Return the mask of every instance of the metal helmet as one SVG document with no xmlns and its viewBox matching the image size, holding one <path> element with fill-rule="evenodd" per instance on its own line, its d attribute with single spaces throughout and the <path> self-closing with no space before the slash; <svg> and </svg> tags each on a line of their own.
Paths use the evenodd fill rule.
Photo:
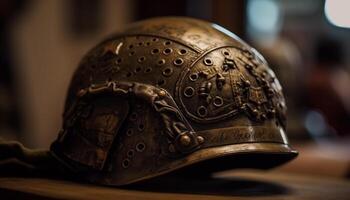
<svg viewBox="0 0 350 200">
<path fill-rule="evenodd" d="M 190 18 L 155 18 L 133 24 L 122 33 L 104 41 L 98 45 L 87 54 L 73 76 L 65 106 L 63 127 L 51 148 L 53 155 L 73 171 L 89 181 L 102 184 L 119 186 L 141 181 L 180 169 L 190 169 L 196 172 L 211 172 L 239 167 L 260 168 L 268 168 L 276 166 L 294 158 L 297 154 L 288 144 L 285 132 L 285 102 L 280 84 L 264 59 L 256 50 L 249 46 L 232 33 L 218 25 Z"/>
</svg>

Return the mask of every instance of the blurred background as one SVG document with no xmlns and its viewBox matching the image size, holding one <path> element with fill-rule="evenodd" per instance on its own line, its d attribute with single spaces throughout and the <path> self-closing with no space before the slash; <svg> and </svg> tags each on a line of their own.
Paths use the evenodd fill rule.
<svg viewBox="0 0 350 200">
<path fill-rule="evenodd" d="M 73 72 L 82 56 L 91 48 L 105 37 L 121 30 L 127 25 L 134 21 L 157 16 L 189 16 L 214 22 L 227 28 L 249 43 L 263 54 L 281 81 L 287 99 L 288 111 L 288 132 L 291 142 L 301 153 L 298 159 L 279 169 L 287 172 L 305 173 L 350 178 L 350 46 L 350 15 L 347 10 L 350 6 L 350 0 L 315 0 L 311 1 L 297 0 L 175 0 L 171 1 L 157 0 L 0 0 L 0 138 L 18 140 L 30 148 L 47 148 L 56 137 L 62 121 L 61 116 L 67 88 Z"/>
</svg>

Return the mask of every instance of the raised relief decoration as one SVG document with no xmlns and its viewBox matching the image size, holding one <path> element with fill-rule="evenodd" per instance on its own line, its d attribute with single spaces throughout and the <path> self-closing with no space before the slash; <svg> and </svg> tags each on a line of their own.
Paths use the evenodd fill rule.
<svg viewBox="0 0 350 200">
<path fill-rule="evenodd" d="M 282 95 L 274 76 L 266 67 L 262 60 L 255 56 L 248 50 L 232 47 L 215 49 L 200 58 L 180 81 L 178 85 L 182 85 L 178 92 L 179 97 L 181 104 L 189 117 L 198 122 L 212 122 L 243 113 L 253 120 L 258 122 L 273 117 L 278 106 L 275 103 Z"/>
</svg>

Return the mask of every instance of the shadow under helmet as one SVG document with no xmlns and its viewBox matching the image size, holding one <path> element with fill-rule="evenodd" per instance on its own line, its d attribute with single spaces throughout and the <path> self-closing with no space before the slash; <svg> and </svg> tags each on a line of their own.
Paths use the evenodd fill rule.
<svg viewBox="0 0 350 200">
<path fill-rule="evenodd" d="M 155 18 L 133 24 L 123 32 L 99 44 L 86 55 L 73 76 L 66 101 L 63 127 L 57 139 L 51 146 L 52 154 L 72 170 L 85 179 L 95 183 L 119 186 L 141 181 L 180 169 L 191 169 L 195 172 L 211 172 L 241 167 L 256 168 L 270 168 L 286 162 L 295 157 L 298 153 L 289 147 L 285 131 L 285 102 L 280 84 L 264 59 L 256 50 L 249 46 L 232 33 L 215 24 L 188 18 Z"/>
</svg>

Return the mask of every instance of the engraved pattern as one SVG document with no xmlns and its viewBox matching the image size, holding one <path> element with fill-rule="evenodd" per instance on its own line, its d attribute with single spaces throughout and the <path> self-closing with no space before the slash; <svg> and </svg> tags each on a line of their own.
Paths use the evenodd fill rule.
<svg viewBox="0 0 350 200">
<path fill-rule="evenodd" d="M 78 172 L 84 179 L 102 184 L 113 185 L 124 185 L 161 175 L 182 167 L 211 158 L 233 155 L 238 152 L 247 153 L 261 151 L 285 156 L 281 162 L 292 158 L 297 154 L 289 146 L 284 132 L 285 126 L 285 105 L 281 87 L 274 75 L 259 53 L 235 36 L 217 25 L 198 20 L 185 18 L 158 18 L 135 23 L 122 33 L 102 42 L 90 51 L 82 60 L 72 79 L 65 106 L 63 127 L 57 139 L 51 146 L 51 152 L 74 172 Z M 271 167 L 277 163 L 271 161 Z M 256 163 L 257 169 L 261 165 Z"/>
<path fill-rule="evenodd" d="M 267 68 L 265 63 L 248 50 L 234 47 L 217 48 L 201 57 L 182 78 L 178 83 L 180 87 L 177 95 L 186 114 L 193 120 L 204 123 L 219 121 L 229 117 L 236 116 L 243 112 L 254 121 L 262 121 L 275 117 L 276 110 L 278 113 L 278 117 L 283 116 L 285 111 L 284 104 L 279 109 L 278 102 L 284 101 L 279 84 L 273 73 Z M 283 118 L 278 119 L 283 122 Z"/>
</svg>

